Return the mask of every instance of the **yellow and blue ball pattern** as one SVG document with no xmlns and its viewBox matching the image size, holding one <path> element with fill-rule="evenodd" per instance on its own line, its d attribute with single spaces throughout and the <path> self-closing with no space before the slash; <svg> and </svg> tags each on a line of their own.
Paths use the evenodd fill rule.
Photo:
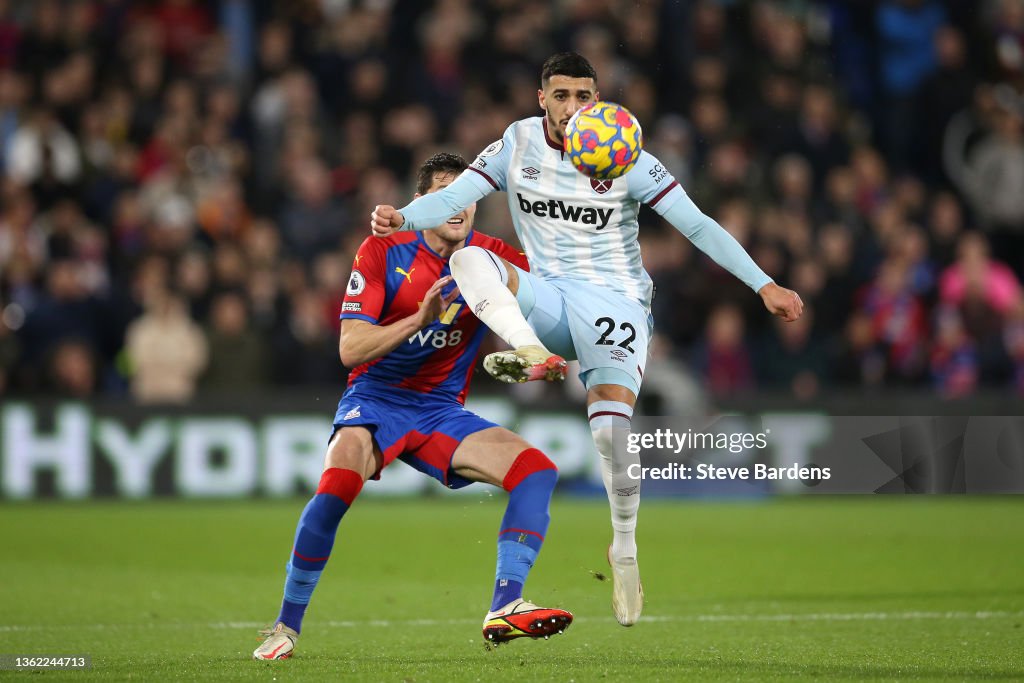
<svg viewBox="0 0 1024 683">
<path fill-rule="evenodd" d="M 575 113 L 568 123 L 564 140 L 564 148 L 571 162 L 578 171 L 591 178 L 602 180 L 618 178 L 633 168 L 638 160 L 642 149 L 642 130 L 635 117 L 623 106 L 615 103 L 600 101 Z"/>
</svg>

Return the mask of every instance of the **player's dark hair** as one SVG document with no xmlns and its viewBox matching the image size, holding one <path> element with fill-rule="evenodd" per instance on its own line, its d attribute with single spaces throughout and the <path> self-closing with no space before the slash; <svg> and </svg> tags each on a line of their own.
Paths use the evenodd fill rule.
<svg viewBox="0 0 1024 683">
<path fill-rule="evenodd" d="M 419 194 L 426 194 L 432 184 L 436 174 L 451 174 L 457 176 L 463 172 L 468 166 L 467 162 L 461 155 L 441 152 L 432 156 L 424 162 L 417 173 L 416 190 Z"/>
<path fill-rule="evenodd" d="M 541 77 L 543 87 L 553 75 L 559 75 L 574 78 L 586 78 L 597 79 L 596 71 L 587 59 L 575 52 L 561 52 L 551 56 L 543 63 Z"/>
</svg>

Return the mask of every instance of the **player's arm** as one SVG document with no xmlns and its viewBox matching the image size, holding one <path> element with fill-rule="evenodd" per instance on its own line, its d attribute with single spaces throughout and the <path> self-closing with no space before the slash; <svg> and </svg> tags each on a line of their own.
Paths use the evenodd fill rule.
<svg viewBox="0 0 1024 683">
<path fill-rule="evenodd" d="M 629 175 L 631 182 L 630 190 L 632 195 L 648 204 L 702 251 L 760 295 L 767 309 L 773 314 L 791 322 L 802 315 L 803 304 L 796 292 L 779 286 L 759 268 L 743 247 L 716 221 L 702 212 L 656 159 L 645 152 L 637 166 Z"/>
<path fill-rule="evenodd" d="M 404 207 L 397 209 L 389 205 L 377 205 L 371 215 L 371 229 L 374 235 L 382 237 L 397 231 L 420 231 L 439 227 L 454 215 L 495 191 L 504 190 L 508 165 L 511 159 L 513 144 L 513 125 L 507 129 L 503 138 L 486 147 L 460 176 L 448 186 L 441 190 L 420 196 Z"/>
<path fill-rule="evenodd" d="M 472 172 L 468 170 L 448 186 L 441 190 L 420 196 L 404 207 L 397 209 L 388 205 L 377 205 L 371 215 L 371 227 L 373 234 L 379 237 L 385 236 L 397 231 L 419 231 L 436 228 L 444 224 L 448 219 L 489 194 L 493 189 L 485 181 L 469 176 Z"/>
<path fill-rule="evenodd" d="M 457 287 L 447 299 L 441 296 L 441 289 L 450 282 L 450 278 L 442 278 L 430 288 L 416 313 L 386 325 L 379 324 L 387 297 L 387 245 L 385 241 L 369 237 L 360 246 L 355 257 L 341 312 L 341 332 L 339 340 L 339 356 L 345 366 L 351 368 L 381 357 L 394 350 L 404 341 L 437 318 L 448 300 L 457 296 Z"/>
<path fill-rule="evenodd" d="M 351 368 L 381 358 L 395 349 L 409 338 L 441 316 L 451 302 L 458 297 L 459 292 L 457 288 L 446 297 L 442 295 L 442 289 L 453 280 L 448 276 L 436 281 L 427 292 L 417 312 L 388 325 L 382 325 L 355 318 L 342 319 L 339 343 L 339 355 L 344 366 Z"/>
</svg>

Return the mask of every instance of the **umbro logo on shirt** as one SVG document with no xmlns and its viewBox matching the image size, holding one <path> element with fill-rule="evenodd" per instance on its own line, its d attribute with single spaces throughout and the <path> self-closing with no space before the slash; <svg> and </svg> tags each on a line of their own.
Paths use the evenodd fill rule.
<svg viewBox="0 0 1024 683">
<path fill-rule="evenodd" d="M 527 180 L 537 180 L 541 171 L 533 166 L 529 166 L 522 169 L 523 178 Z"/>
</svg>

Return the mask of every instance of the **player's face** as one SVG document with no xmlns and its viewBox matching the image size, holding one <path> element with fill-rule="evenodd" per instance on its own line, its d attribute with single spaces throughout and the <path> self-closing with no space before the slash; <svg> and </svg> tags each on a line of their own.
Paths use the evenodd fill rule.
<svg viewBox="0 0 1024 683">
<path fill-rule="evenodd" d="M 560 75 L 553 75 L 538 93 L 540 107 L 545 110 L 550 134 L 557 142 L 561 142 L 569 119 L 580 109 L 600 99 L 595 82 L 592 78 L 576 78 Z"/>
<path fill-rule="evenodd" d="M 445 225 L 431 231 L 434 235 L 451 244 L 458 244 L 464 240 L 472 229 L 477 204 L 474 203 L 448 220 Z M 451 184 L 458 176 L 452 173 L 436 173 L 427 194 L 436 192 Z"/>
</svg>

